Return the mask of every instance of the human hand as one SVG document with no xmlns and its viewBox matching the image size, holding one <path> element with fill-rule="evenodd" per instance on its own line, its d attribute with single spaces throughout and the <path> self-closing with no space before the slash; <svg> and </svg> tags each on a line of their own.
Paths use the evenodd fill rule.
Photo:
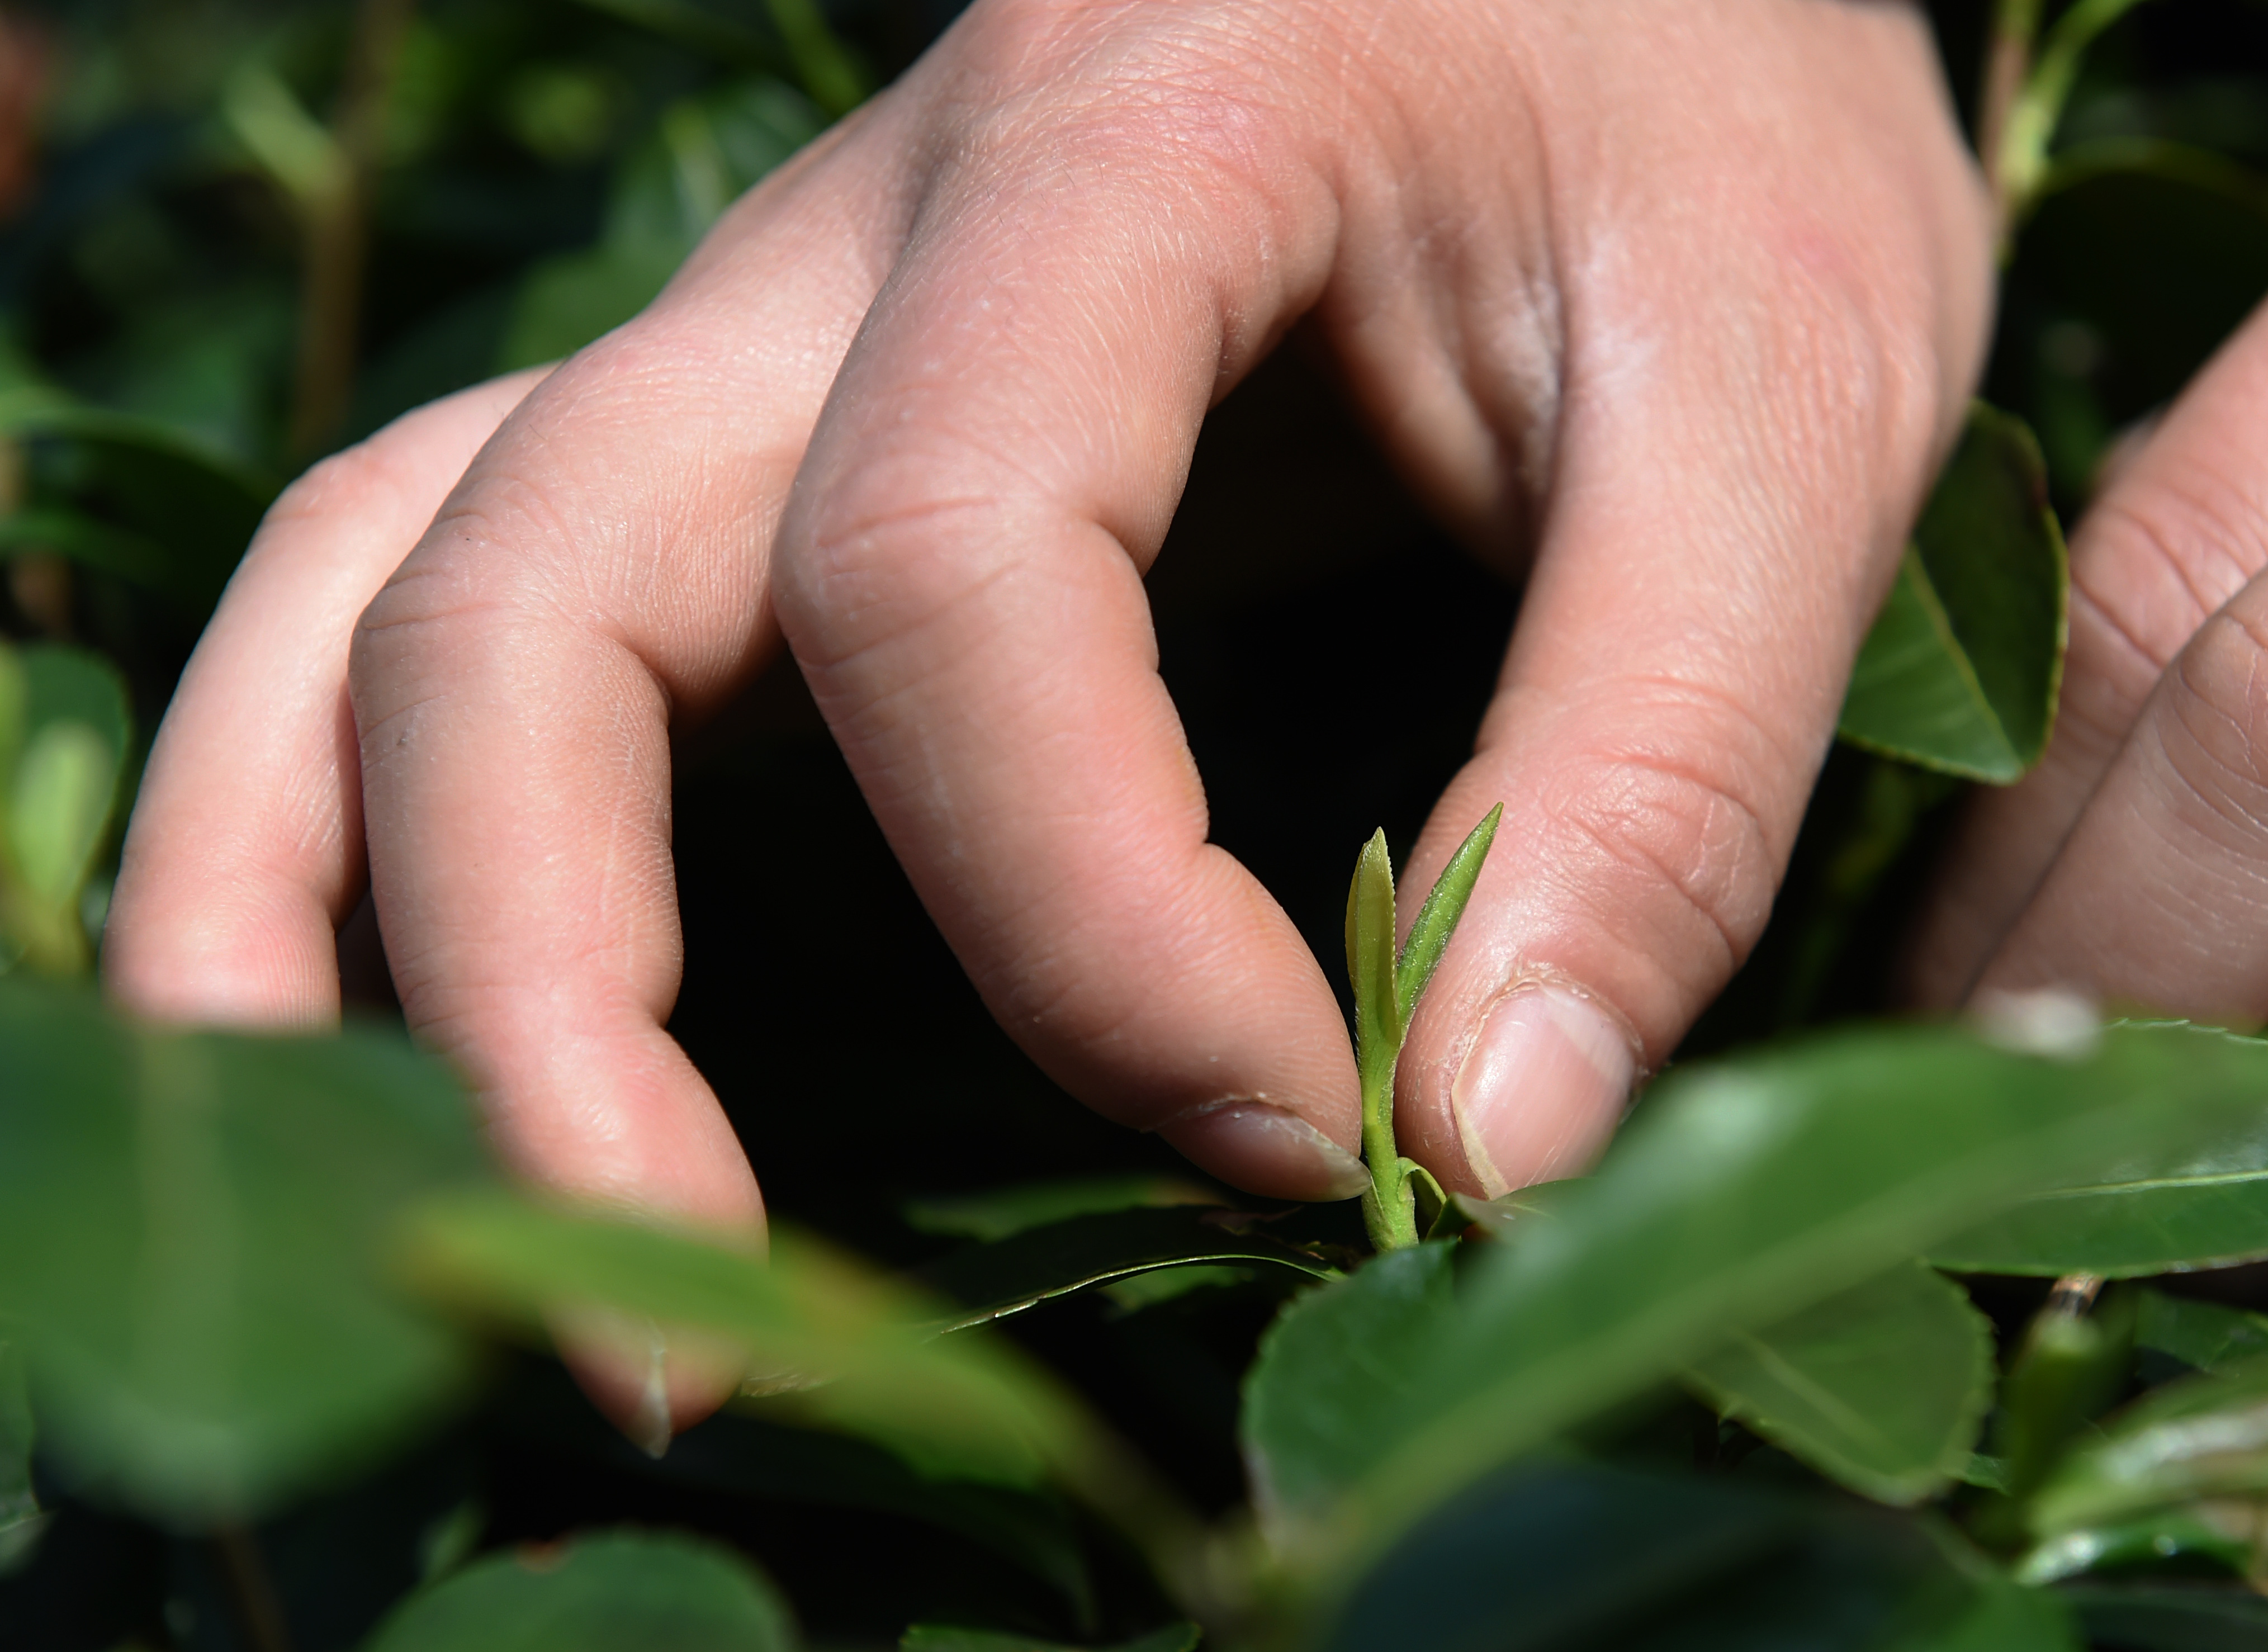
<svg viewBox="0 0 2268 1652">
<path fill-rule="evenodd" d="M 1418 888 L 1491 802 L 1509 806 L 1495 855 L 1407 1046 L 1406 1145 L 1451 1184 L 1490 1190 L 1575 1167 L 1756 937 L 1829 737 L 1847 668 L 1978 362 L 1989 301 L 1988 217 L 1915 11 L 1877 0 L 1558 0 L 1514 7 L 1469 0 L 982 0 L 921 65 L 738 204 L 651 310 L 545 379 L 471 391 L 317 468 L 273 513 L 167 714 L 129 839 L 105 955 L 114 991 L 154 1014 L 256 1021 L 320 1020 L 336 1008 L 331 929 L 354 901 L 364 852 L 406 1014 L 472 1076 L 510 1160 L 542 1181 L 747 1229 L 762 1219 L 755 1182 L 708 1089 L 663 1030 L 681 968 L 669 850 L 667 728 L 719 703 L 786 637 L 910 878 L 1004 1024 L 1067 1088 L 1235 1184 L 1293 1198 L 1357 1191 L 1355 1072 L 1326 978 L 1275 903 L 1207 837 L 1203 794 L 1154 660 L 1143 590 L 1206 409 L 1304 315 L 1403 469 L 1478 548 L 1534 566 L 1498 698 L 1410 868 Z"/>
<path fill-rule="evenodd" d="M 2039 768 L 2014 788 L 1978 796 L 1956 837 L 1910 959 L 1911 994 L 1926 1007 L 1951 1007 L 1974 993 L 2063 987 L 2093 998 L 2242 1026 L 2268 1018 L 2268 584 L 2258 577 L 2268 565 L 2268 310 L 2261 311 L 2233 338 L 2156 426 L 2124 453 L 2073 537 L 2070 643 L 2057 727 Z"/>
</svg>

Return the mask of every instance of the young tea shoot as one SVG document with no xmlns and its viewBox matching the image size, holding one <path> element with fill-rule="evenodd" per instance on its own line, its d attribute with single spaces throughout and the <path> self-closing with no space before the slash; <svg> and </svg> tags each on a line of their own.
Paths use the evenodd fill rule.
<svg viewBox="0 0 2268 1652">
<path fill-rule="evenodd" d="M 1355 1000 L 1354 1024 L 1362 1103 L 1363 1150 L 1372 1184 L 1362 1198 L 1366 1226 L 1373 1246 L 1381 1252 L 1418 1243 L 1417 1190 L 1419 1179 L 1432 1186 L 1429 1173 L 1397 1152 L 1393 1118 L 1396 1063 L 1416 1005 L 1443 955 L 1473 890 L 1504 811 L 1499 802 L 1462 844 L 1425 899 L 1397 956 L 1394 874 L 1383 831 L 1375 832 L 1359 855 L 1350 893 L 1346 926 L 1349 970 Z"/>
</svg>

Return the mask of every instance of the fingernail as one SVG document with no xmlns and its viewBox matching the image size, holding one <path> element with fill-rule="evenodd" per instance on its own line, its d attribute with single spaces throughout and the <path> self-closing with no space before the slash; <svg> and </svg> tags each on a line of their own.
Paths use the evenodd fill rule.
<svg viewBox="0 0 2268 1652">
<path fill-rule="evenodd" d="M 1246 1098 L 1231 1098 L 1195 1108 L 1159 1126 L 1156 1132 L 1186 1156 L 1234 1186 L 1265 1196 L 1315 1200 L 1339 1199 L 1358 1196 L 1369 1184 L 1359 1159 L 1295 1114 L 1274 1103 Z"/>
<path fill-rule="evenodd" d="M 673 1410 L 671 1403 L 666 1340 L 657 1325 L 646 1324 L 647 1347 L 644 1375 L 637 1405 L 624 1430 L 630 1441 L 650 1457 L 658 1460 L 665 1455 L 671 1442 Z"/>
<path fill-rule="evenodd" d="M 1635 1058 L 1628 1036 L 1602 1009 L 1564 986 L 1531 982 L 1515 987 L 1491 1005 L 1450 1086 L 1451 1105 L 1469 1166 L 1491 1198 L 1534 1183 L 1574 1173 L 1599 1149 L 1621 1116 L 1636 1076 Z"/>
</svg>

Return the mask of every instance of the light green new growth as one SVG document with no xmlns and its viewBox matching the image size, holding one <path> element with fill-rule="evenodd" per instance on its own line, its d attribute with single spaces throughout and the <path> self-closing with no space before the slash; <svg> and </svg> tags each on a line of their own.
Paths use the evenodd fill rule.
<svg viewBox="0 0 2268 1652">
<path fill-rule="evenodd" d="M 1416 917 L 1407 942 L 1396 956 L 1394 875 L 1382 830 L 1361 851 L 1350 893 L 1346 926 L 1348 966 L 1355 999 L 1355 1036 L 1361 1090 L 1363 1150 L 1373 1184 L 1362 1198 L 1366 1226 L 1373 1246 L 1381 1252 L 1418 1243 L 1414 1179 L 1425 1172 L 1397 1152 L 1392 1116 L 1397 1058 L 1418 1000 L 1438 966 L 1472 892 L 1503 812 L 1498 803 L 1456 851 Z"/>
</svg>

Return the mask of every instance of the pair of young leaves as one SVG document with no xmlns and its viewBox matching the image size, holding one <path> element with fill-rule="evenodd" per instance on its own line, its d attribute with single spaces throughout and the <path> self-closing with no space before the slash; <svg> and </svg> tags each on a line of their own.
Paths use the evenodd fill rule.
<svg viewBox="0 0 2268 1652">
<path fill-rule="evenodd" d="M 1350 890 L 1345 930 L 1361 1092 L 1364 1157 L 1373 1182 L 1363 1200 L 1366 1225 L 1374 1248 L 1382 1252 L 1418 1243 L 1417 1189 L 1425 1185 L 1433 1209 L 1444 1203 L 1438 1184 L 1420 1166 L 1399 1154 L 1393 1128 L 1395 1072 L 1415 1007 L 1437 969 L 1470 897 L 1503 815 L 1499 802 L 1459 846 L 1420 908 L 1408 939 L 1397 952 L 1395 881 L 1383 830 L 1374 834 L 1361 852 Z"/>
</svg>

